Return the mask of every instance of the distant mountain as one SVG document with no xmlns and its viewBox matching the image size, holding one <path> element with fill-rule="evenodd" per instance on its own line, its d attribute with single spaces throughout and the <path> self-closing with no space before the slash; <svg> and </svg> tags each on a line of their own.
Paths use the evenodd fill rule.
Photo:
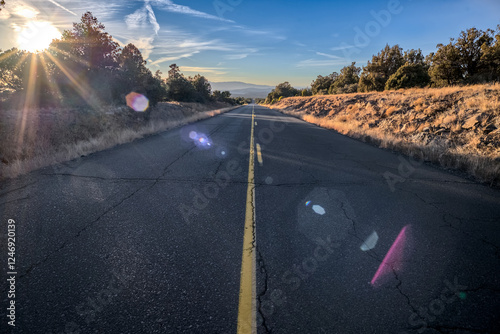
<svg viewBox="0 0 500 334">
<path fill-rule="evenodd" d="M 269 93 L 271 92 L 274 87 L 272 86 L 251 84 L 247 83 L 234 81 L 235 82 L 210 82 L 212 90 L 227 91 L 231 92 L 231 97 L 259 98 L 266 98 Z"/>
</svg>

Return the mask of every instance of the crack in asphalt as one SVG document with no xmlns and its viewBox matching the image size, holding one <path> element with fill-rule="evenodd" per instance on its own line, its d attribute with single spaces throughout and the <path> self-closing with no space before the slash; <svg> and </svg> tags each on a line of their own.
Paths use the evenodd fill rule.
<svg viewBox="0 0 500 334">
<path fill-rule="evenodd" d="M 21 190 L 37 183 L 38 183 L 38 180 L 35 181 L 30 183 L 29 183 L 18 188 L 13 189 L 9 190 L 6 190 L 6 192 L 0 194 L 0 198 L 1 197 L 5 196 L 13 192 L 15 192 L 19 190 Z"/>
<path fill-rule="evenodd" d="M 70 243 L 74 240 L 78 238 L 81 234 L 92 226 L 96 223 L 103 217 L 110 212 L 122 204 L 127 200 L 132 197 L 138 192 L 143 189 L 149 185 L 145 185 L 140 187 L 127 196 L 123 198 L 117 203 L 106 210 L 95 219 L 91 222 L 87 224 L 82 228 L 74 235 L 65 241 L 56 249 L 52 251 L 48 254 L 40 261 L 31 265 L 26 271 L 18 276 L 19 280 L 29 275 L 32 270 L 42 265 L 46 262 L 56 254 L 62 250 Z"/>
<path fill-rule="evenodd" d="M 262 325 L 265 331 L 265 333 L 272 333 L 272 331 L 268 326 L 266 322 L 266 319 L 262 310 L 262 298 L 267 294 L 268 288 L 268 274 L 267 269 L 265 265 L 264 259 L 261 253 L 257 248 L 256 251 L 258 255 L 258 263 L 260 272 L 263 274 L 264 278 L 264 288 L 262 292 L 257 295 L 258 307 L 257 309 L 259 313 L 262 318 Z"/>
<path fill-rule="evenodd" d="M 354 232 L 355 233 L 357 234 L 356 228 L 356 224 L 353 218 L 349 217 L 348 213 L 347 212 L 343 202 L 341 200 L 340 203 L 340 207 L 343 212 L 345 217 L 350 221 L 351 221 Z"/>
<path fill-rule="evenodd" d="M 16 199 L 15 199 L 5 202 L 0 203 L 0 206 L 8 204 L 14 202 L 30 199 L 30 198 L 29 194 L 28 196 Z"/>
<path fill-rule="evenodd" d="M 112 177 L 102 177 L 98 176 L 82 175 L 67 173 L 46 173 L 48 174 L 43 174 L 41 175 L 48 176 L 63 176 L 80 178 L 87 179 L 92 179 L 104 181 L 127 181 L 125 182 L 134 181 L 154 181 L 157 179 L 155 178 L 134 178 L 116 177 L 118 178 Z"/>
<path fill-rule="evenodd" d="M 411 301 L 408 295 L 403 292 L 401 288 L 402 284 L 402 281 L 397 274 L 396 270 L 395 269 L 391 267 L 393 274 L 395 278 L 398 282 L 396 286 L 396 288 L 401 295 L 406 299 L 408 305 L 412 310 L 415 313 L 413 314 L 417 314 L 422 320 L 426 319 L 419 315 L 419 314 L 417 310 L 411 303 Z"/>
<path fill-rule="evenodd" d="M 464 225 L 463 219 L 459 217 L 453 215 L 449 213 L 444 213 L 442 217 L 443 222 L 447 224 L 446 225 L 442 225 L 450 228 L 471 238 L 481 242 L 494 248 L 495 250 L 495 256 L 500 259 L 500 247 L 497 245 L 487 240 L 483 237 L 479 236 L 475 236 L 474 234 L 467 232 L 457 227 L 453 226 L 453 223 L 448 220 L 447 217 L 448 216 L 457 220 L 458 220 L 461 225 Z"/>
</svg>

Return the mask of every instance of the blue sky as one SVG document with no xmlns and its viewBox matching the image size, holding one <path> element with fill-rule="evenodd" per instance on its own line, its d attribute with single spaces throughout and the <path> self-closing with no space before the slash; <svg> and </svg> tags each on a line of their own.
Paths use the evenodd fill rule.
<svg viewBox="0 0 500 334">
<path fill-rule="evenodd" d="M 327 75 L 355 61 L 362 66 L 387 44 L 398 44 L 404 49 L 421 48 L 425 54 L 435 51 L 436 43 L 448 43 L 450 37 L 457 37 L 461 31 L 473 26 L 479 29 L 495 28 L 500 22 L 500 0 L 426 0 L 336 1 L 318 0 L 314 1 L 272 0 L 148 0 L 144 1 L 98 0 L 77 1 L 63 0 L 6 0 L 7 4 L 0 14 L 0 49 L 5 50 L 17 45 L 29 22 L 48 22 L 60 31 L 71 28 L 73 22 L 77 22 L 85 11 L 89 10 L 106 26 L 106 30 L 123 45 L 132 42 L 142 51 L 152 71 L 159 69 L 166 75 L 169 64 L 176 63 L 186 75 L 202 74 L 212 81 L 241 81 L 258 84 L 275 85 L 286 80 L 296 86 L 308 86 L 317 75 Z"/>
</svg>

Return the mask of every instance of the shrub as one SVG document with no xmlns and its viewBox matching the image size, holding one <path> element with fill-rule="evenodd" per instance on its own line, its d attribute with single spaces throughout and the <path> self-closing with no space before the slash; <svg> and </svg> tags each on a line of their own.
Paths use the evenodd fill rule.
<svg viewBox="0 0 500 334">
<path fill-rule="evenodd" d="M 407 88 L 418 87 L 422 88 L 426 86 L 430 83 L 430 78 L 427 67 L 421 64 L 413 64 L 407 63 L 399 68 L 394 74 L 390 76 L 385 86 L 385 90 L 395 90 L 403 88 Z"/>
</svg>

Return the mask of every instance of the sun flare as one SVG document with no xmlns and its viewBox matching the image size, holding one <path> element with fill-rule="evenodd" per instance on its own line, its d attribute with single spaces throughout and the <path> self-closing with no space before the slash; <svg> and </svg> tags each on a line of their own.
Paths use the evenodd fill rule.
<svg viewBox="0 0 500 334">
<path fill-rule="evenodd" d="M 18 40 L 18 45 L 20 49 L 30 52 L 42 51 L 45 49 L 47 49 L 54 38 L 58 38 L 62 35 L 57 28 L 53 26 L 50 22 L 44 21 L 31 21 L 25 25 L 19 33 Z"/>
</svg>

